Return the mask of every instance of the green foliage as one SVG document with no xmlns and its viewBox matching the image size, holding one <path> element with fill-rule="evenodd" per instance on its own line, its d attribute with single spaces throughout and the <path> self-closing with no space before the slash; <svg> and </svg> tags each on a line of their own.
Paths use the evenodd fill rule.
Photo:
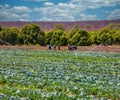
<svg viewBox="0 0 120 100">
<path fill-rule="evenodd" d="M 80 39 L 80 35 L 81 34 L 77 33 L 73 35 L 71 39 L 70 43 L 74 45 L 80 45 L 78 43 Z"/>
<path fill-rule="evenodd" d="M 2 26 L 0 24 L 0 31 L 2 31 Z"/>
<path fill-rule="evenodd" d="M 103 29 L 114 30 L 120 30 L 120 24 L 116 24 L 112 23 L 110 24 Z"/>
<path fill-rule="evenodd" d="M 78 30 L 72 30 L 69 34 L 68 38 L 72 38 L 74 34 L 75 35 L 76 34 Z"/>
<path fill-rule="evenodd" d="M 68 40 L 66 36 L 64 35 L 63 34 L 60 38 L 60 45 L 65 46 L 68 44 Z"/>
<path fill-rule="evenodd" d="M 106 29 L 101 30 L 98 35 L 98 39 L 101 44 L 107 44 L 105 43 L 111 44 L 116 43 L 115 38 L 115 33 L 114 32 L 118 31 L 116 30 L 117 31 L 113 30 L 109 31 L 111 30 L 104 28 Z M 118 37 L 118 36 L 117 35 L 117 37 Z"/>
<path fill-rule="evenodd" d="M 96 44 L 96 45 L 100 44 L 100 42 L 98 36 L 98 32 L 93 32 L 92 34 L 91 32 L 90 38 L 91 44 Z"/>
<path fill-rule="evenodd" d="M 90 36 L 90 40 L 92 44 L 106 44 L 107 43 L 111 45 L 114 44 L 119 44 L 120 43 L 119 38 L 120 38 L 119 34 L 120 30 L 119 27 L 119 23 L 118 25 L 116 24 L 111 24 L 101 30 L 97 31 L 98 32 L 93 32 Z"/>
<path fill-rule="evenodd" d="M 21 29 L 15 28 L 2 28 L 2 26 L 0 26 L 0 44 L 5 44 L 10 45 L 8 44 L 14 45 L 18 44 L 19 45 L 46 45 L 50 44 L 55 45 L 53 44 L 59 45 L 57 44 L 63 45 L 63 46 L 68 44 L 69 42 L 71 45 L 86 46 L 93 44 L 97 44 L 95 45 L 102 44 L 107 44 L 105 43 L 112 44 L 120 44 L 120 24 L 111 24 L 100 30 L 99 31 L 89 32 L 85 30 L 80 30 L 79 25 L 75 24 L 73 27 L 73 30 L 72 30 L 68 32 L 64 30 L 64 26 L 60 23 L 56 25 L 55 29 L 49 32 L 46 32 L 46 35 L 45 32 L 41 30 L 39 25 L 35 24 L 31 24 L 23 26 Z M 86 27 L 88 27 L 89 30 L 91 26 L 92 25 L 87 24 Z"/>
<path fill-rule="evenodd" d="M 54 31 L 52 31 L 48 32 L 45 36 L 45 41 L 46 39 L 45 44 L 47 45 L 48 43 L 49 45 L 52 38 L 53 32 Z"/>
<path fill-rule="evenodd" d="M 10 43 L 9 44 L 13 45 L 17 44 L 17 38 L 19 31 L 19 29 L 15 28 L 4 28 L 0 33 L 0 40 L 1 38 L 4 42 L 4 44 Z"/>
<path fill-rule="evenodd" d="M 60 23 L 58 24 L 56 24 L 55 29 L 56 30 L 66 31 L 65 30 L 64 25 Z"/>
<path fill-rule="evenodd" d="M 25 44 L 29 45 L 27 44 L 32 44 L 36 45 L 34 44 L 44 45 L 45 39 L 45 33 L 41 30 L 39 25 L 35 24 L 30 24 L 32 25 L 27 25 L 23 27 L 22 26 L 21 33 L 21 34 L 25 34 L 24 35 L 23 39 L 24 43 Z M 20 37 L 21 37 L 21 36 L 20 35 Z M 21 39 L 20 38 L 20 40 L 21 40 Z"/>
<path fill-rule="evenodd" d="M 115 31 L 117 32 L 113 34 L 113 39 L 114 37 L 115 44 L 120 44 L 120 29 L 119 31 Z"/>
<path fill-rule="evenodd" d="M 61 30 L 57 30 L 53 31 L 53 33 L 52 38 L 50 42 L 52 43 L 50 44 L 56 44 L 56 45 L 60 44 L 60 38 L 63 34 L 63 31 Z"/>
<path fill-rule="evenodd" d="M 86 26 L 87 30 L 90 30 L 92 26 L 91 24 L 87 24 Z"/>
<path fill-rule="evenodd" d="M 62 30 L 53 30 L 55 31 L 51 31 L 46 34 L 46 44 L 45 42 L 46 45 L 49 44 L 55 45 L 53 44 L 59 45 L 57 44 L 63 45 L 67 45 L 68 41 L 67 36 L 65 34 Z"/>
<path fill-rule="evenodd" d="M 71 40 L 71 44 L 84 46 L 85 45 L 90 45 L 90 39 L 89 41 L 90 36 L 88 32 L 84 30 L 80 30 L 76 31 L 76 33 L 72 36 Z"/>
<path fill-rule="evenodd" d="M 80 25 L 78 24 L 74 24 L 73 26 L 73 30 L 79 30 L 80 29 Z"/>
<path fill-rule="evenodd" d="M 18 33 L 17 42 L 19 45 L 23 45 L 24 43 L 24 39 L 25 35 L 23 34 L 19 34 Z"/>
</svg>

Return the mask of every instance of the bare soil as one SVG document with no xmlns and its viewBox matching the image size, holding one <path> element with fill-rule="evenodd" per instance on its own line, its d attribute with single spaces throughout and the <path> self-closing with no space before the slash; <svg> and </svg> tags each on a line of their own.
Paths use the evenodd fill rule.
<svg viewBox="0 0 120 100">
<path fill-rule="evenodd" d="M 100 45 L 98 46 L 95 45 L 91 46 L 79 46 L 77 47 L 77 51 L 93 51 L 108 52 L 120 52 L 120 45 L 118 45 L 108 46 L 108 48 L 104 46 Z M 48 47 L 46 46 L 29 46 L 25 45 L 23 46 L 19 46 L 15 45 L 17 46 L 12 46 L 0 45 L 0 49 L 21 49 L 25 50 L 23 49 L 28 50 L 48 50 Z M 67 46 L 61 46 L 60 49 L 61 50 L 65 51 L 69 49 L 68 48 Z M 55 50 L 58 50 L 58 48 L 57 46 Z M 53 47 L 52 50 L 54 50 Z"/>
</svg>

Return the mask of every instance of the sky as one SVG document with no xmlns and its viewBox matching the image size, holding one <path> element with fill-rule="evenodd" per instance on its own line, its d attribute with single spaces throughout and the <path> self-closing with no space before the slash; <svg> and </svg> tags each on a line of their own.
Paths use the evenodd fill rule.
<svg viewBox="0 0 120 100">
<path fill-rule="evenodd" d="M 0 0 L 0 22 L 9 21 L 80 21 L 97 20 L 107 20 L 120 19 L 120 0 Z"/>
</svg>

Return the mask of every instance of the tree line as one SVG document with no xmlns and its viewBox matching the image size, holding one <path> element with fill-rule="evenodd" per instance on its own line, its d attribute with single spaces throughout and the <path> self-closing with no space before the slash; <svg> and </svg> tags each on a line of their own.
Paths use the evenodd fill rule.
<svg viewBox="0 0 120 100">
<path fill-rule="evenodd" d="M 12 45 L 39 45 L 44 46 L 49 44 L 54 45 L 59 45 L 64 46 L 68 44 L 68 43 L 72 45 L 81 46 L 88 46 L 94 44 L 98 45 L 101 44 L 103 45 L 107 43 L 108 44 L 120 44 L 120 24 L 111 24 L 98 31 L 88 31 L 80 29 L 78 25 L 74 25 L 72 30 L 68 31 L 66 31 L 63 25 L 59 24 L 55 26 L 54 30 L 48 31 L 50 32 L 45 32 L 42 30 L 41 29 L 39 25 L 35 24 L 29 24 L 24 26 L 21 28 L 11 27 L 3 28 L 0 24 L 0 44 L 3 45 L 8 43 Z"/>
</svg>

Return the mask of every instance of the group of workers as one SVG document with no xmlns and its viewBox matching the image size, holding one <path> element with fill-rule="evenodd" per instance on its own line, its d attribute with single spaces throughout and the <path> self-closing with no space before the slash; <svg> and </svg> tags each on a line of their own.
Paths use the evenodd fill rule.
<svg viewBox="0 0 120 100">
<path fill-rule="evenodd" d="M 50 43 L 48 46 L 49 51 L 50 50 L 52 49 L 52 45 Z M 53 47 L 55 51 L 57 46 L 55 45 L 53 45 L 53 46 Z M 60 50 L 60 45 L 58 45 L 58 50 Z"/>
<path fill-rule="evenodd" d="M 77 46 L 71 46 L 69 43 L 67 47 L 68 47 L 68 50 L 77 50 Z M 52 49 L 52 45 L 50 43 L 48 46 L 49 51 L 50 50 Z M 55 51 L 57 46 L 55 44 L 54 46 L 53 44 L 53 48 Z M 58 45 L 58 50 L 60 50 L 60 45 Z"/>
<path fill-rule="evenodd" d="M 68 50 L 77 50 L 77 46 L 72 45 L 72 47 L 69 43 L 68 46 L 67 44 Z M 61 49 L 60 45 L 56 46 L 57 45 L 53 45 L 53 48 L 55 51 L 57 46 L 59 51 Z M 50 43 L 48 46 L 49 51 L 50 50 L 52 49 L 52 45 Z M 103 45 L 105 46 L 105 50 L 108 51 L 108 44 Z"/>
</svg>

